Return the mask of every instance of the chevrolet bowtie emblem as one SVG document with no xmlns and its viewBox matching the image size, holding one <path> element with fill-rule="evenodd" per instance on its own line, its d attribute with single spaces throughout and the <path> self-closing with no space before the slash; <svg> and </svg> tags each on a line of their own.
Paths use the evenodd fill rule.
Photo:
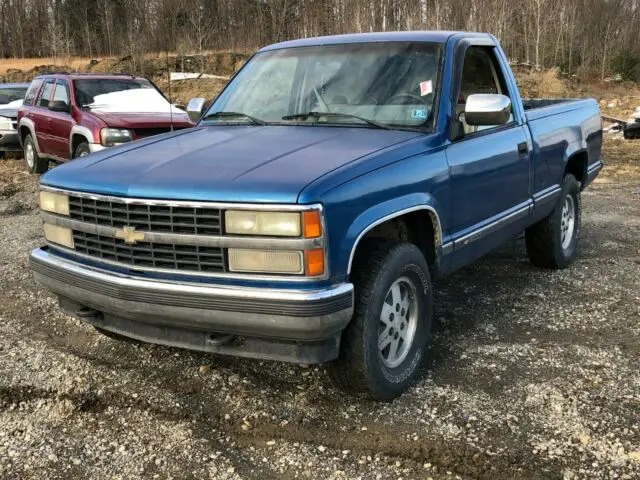
<svg viewBox="0 0 640 480">
<path fill-rule="evenodd" d="M 116 238 L 122 239 L 125 243 L 130 244 L 135 244 L 139 241 L 143 241 L 145 238 L 145 233 L 136 231 L 134 227 L 129 226 L 125 226 L 122 230 L 117 231 L 115 234 Z"/>
</svg>

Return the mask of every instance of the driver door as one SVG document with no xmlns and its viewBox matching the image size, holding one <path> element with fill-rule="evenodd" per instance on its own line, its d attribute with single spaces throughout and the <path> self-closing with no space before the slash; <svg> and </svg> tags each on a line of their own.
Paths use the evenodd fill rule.
<svg viewBox="0 0 640 480">
<path fill-rule="evenodd" d="M 50 127 L 52 154 L 63 159 L 71 159 L 70 144 L 71 129 L 74 123 L 71 113 L 71 105 L 68 84 L 66 80 L 58 79 L 56 83 L 52 101 L 62 101 L 69 105 L 69 112 L 49 112 L 50 122 Z"/>
<path fill-rule="evenodd" d="M 452 217 L 451 222 L 454 244 L 453 263 L 465 263 L 491 250 L 499 243 L 522 229 L 530 206 L 530 144 L 525 124 L 519 124 L 513 113 L 507 124 L 479 127 L 466 124 L 464 114 L 466 99 L 469 95 L 479 93 L 491 93 L 508 95 L 511 99 L 513 109 L 514 96 L 510 94 L 507 83 L 494 47 L 470 45 L 466 50 L 459 83 L 452 88 L 459 93 L 452 122 L 458 121 L 457 130 L 459 136 L 445 149 L 450 169 Z"/>
</svg>

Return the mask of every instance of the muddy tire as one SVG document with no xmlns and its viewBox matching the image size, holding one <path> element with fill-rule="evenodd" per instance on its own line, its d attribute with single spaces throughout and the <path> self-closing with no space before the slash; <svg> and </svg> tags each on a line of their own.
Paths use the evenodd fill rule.
<svg viewBox="0 0 640 480">
<path fill-rule="evenodd" d="M 88 143 L 86 142 L 82 142 L 75 149 L 73 157 L 74 159 L 83 157 L 91 153 L 91 151 Z"/>
<path fill-rule="evenodd" d="M 49 160 L 41 158 L 38 154 L 36 147 L 31 134 L 27 134 L 23 142 L 23 154 L 28 172 L 34 174 L 40 174 L 46 172 L 49 166 Z"/>
<path fill-rule="evenodd" d="M 581 226 L 581 205 L 580 184 L 573 175 L 569 174 L 564 177 L 560 198 L 550 215 L 527 229 L 525 233 L 525 242 L 529 258 L 534 265 L 539 267 L 557 269 L 565 268 L 574 260 L 577 255 Z"/>
<path fill-rule="evenodd" d="M 361 393 L 377 400 L 389 400 L 397 396 L 407 389 L 416 377 L 422 364 L 430 334 L 432 317 L 432 288 L 428 265 L 422 252 L 415 245 L 384 240 L 370 241 L 360 246 L 353 273 L 355 288 L 355 315 L 342 335 L 339 358 L 327 365 L 330 376 L 339 387 L 352 393 Z"/>
</svg>

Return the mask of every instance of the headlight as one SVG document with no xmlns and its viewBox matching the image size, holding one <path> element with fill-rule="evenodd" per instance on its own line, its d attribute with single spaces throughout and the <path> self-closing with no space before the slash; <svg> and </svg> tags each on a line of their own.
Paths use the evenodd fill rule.
<svg viewBox="0 0 640 480">
<path fill-rule="evenodd" d="M 10 118 L 6 117 L 0 116 L 0 130 L 13 130 L 12 121 Z"/>
<path fill-rule="evenodd" d="M 67 195 L 44 191 L 40 191 L 40 208 L 45 211 L 68 216 L 70 212 L 69 209 L 69 199 Z"/>
<path fill-rule="evenodd" d="M 229 234 L 252 235 L 277 236 L 299 237 L 301 234 L 301 216 L 299 212 L 273 212 L 239 211 L 230 210 L 225 212 L 225 231 Z"/>
<path fill-rule="evenodd" d="M 46 223 L 44 225 L 44 232 L 46 240 L 69 248 L 74 248 L 74 245 L 72 231 L 71 229 L 50 224 Z"/>
<path fill-rule="evenodd" d="M 102 128 L 100 134 L 101 144 L 106 147 L 109 147 L 124 143 L 129 142 L 133 140 L 131 131 L 126 129 L 106 128 Z"/>
<path fill-rule="evenodd" d="M 225 214 L 225 232 L 229 234 L 275 236 L 314 238 L 320 237 L 322 233 L 320 213 L 317 209 L 303 212 L 273 212 L 229 210 Z"/>
</svg>

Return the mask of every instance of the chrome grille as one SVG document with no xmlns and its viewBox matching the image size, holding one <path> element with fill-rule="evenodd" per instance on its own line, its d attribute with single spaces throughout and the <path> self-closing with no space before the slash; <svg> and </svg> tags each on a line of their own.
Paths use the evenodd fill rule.
<svg viewBox="0 0 640 480">
<path fill-rule="evenodd" d="M 186 271 L 209 272 L 225 272 L 224 254 L 222 248 L 197 246 L 141 242 L 134 245 L 127 244 L 122 240 L 110 237 L 96 235 L 78 231 L 73 231 L 73 236 L 75 247 L 75 251 L 92 257 L 145 268 L 157 268 Z"/>
<path fill-rule="evenodd" d="M 221 235 L 221 210 L 216 208 L 176 206 L 130 203 L 70 196 L 70 218 L 92 224 L 104 225 L 119 228 L 130 226 L 142 231 L 203 235 Z"/>
</svg>

